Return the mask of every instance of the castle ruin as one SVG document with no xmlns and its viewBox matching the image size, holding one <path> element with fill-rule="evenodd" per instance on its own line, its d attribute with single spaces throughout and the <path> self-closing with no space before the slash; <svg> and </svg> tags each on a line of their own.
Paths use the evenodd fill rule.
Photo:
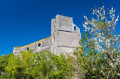
<svg viewBox="0 0 120 79">
<path fill-rule="evenodd" d="M 72 17 L 68 17 L 60 15 L 56 15 L 56 18 L 51 20 L 51 36 L 47 38 L 43 39 L 28 45 L 26 45 L 22 47 L 14 47 L 14 48 L 13 52 L 15 56 L 16 55 L 20 54 L 20 51 L 26 51 L 30 49 L 31 49 L 35 50 L 32 52 L 35 53 L 41 51 L 46 51 L 44 50 L 50 51 L 55 54 L 58 55 L 61 53 L 71 53 L 73 52 L 75 48 L 79 46 L 79 42 L 81 38 L 80 28 L 76 26 L 73 22 L 73 18 Z"/>
</svg>

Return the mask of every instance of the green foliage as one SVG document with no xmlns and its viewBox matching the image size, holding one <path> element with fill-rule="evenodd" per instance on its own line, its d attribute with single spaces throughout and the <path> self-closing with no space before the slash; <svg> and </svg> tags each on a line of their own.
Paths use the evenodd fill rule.
<svg viewBox="0 0 120 79">
<path fill-rule="evenodd" d="M 29 79 L 71 79 L 73 76 L 73 67 L 71 63 L 73 62 L 69 60 L 71 59 L 70 57 L 66 58 L 65 57 L 64 55 L 60 55 L 60 56 L 55 55 L 50 52 L 46 51 L 41 52 L 37 52 L 34 54 L 30 51 L 25 51 L 20 54 L 22 55 L 10 56 L 8 66 L 7 65 L 6 70 L 9 74 L 9 77 L 15 79 L 26 79 L 24 78 Z"/>
<path fill-rule="evenodd" d="M 7 72 L 3 72 L 5 73 L 0 75 L 0 79 L 9 79 L 9 74 Z"/>
<path fill-rule="evenodd" d="M 0 79 L 4 79 L 8 78 L 8 73 L 5 72 L 5 68 L 7 67 L 9 56 L 13 54 L 12 52 L 10 55 L 4 55 L 0 56 Z"/>
<path fill-rule="evenodd" d="M 84 34 L 80 42 L 81 47 L 76 48 L 76 52 L 75 50 L 74 55 L 75 55 L 77 59 L 76 58 L 77 62 L 76 60 L 78 67 L 77 72 L 79 73 L 77 74 L 79 78 L 84 79 L 90 79 L 103 78 L 101 77 L 105 78 L 101 75 L 100 71 L 101 69 L 101 63 L 105 62 L 106 61 L 101 59 L 103 59 L 103 56 L 98 52 L 96 52 L 94 47 L 95 47 L 94 41 L 89 40 L 91 36 L 86 32 L 87 33 L 82 33 Z"/>
<path fill-rule="evenodd" d="M 111 60 L 107 53 L 108 52 L 101 53 L 95 50 L 96 44 L 95 46 L 95 41 L 89 39 L 93 37 L 92 36 L 86 32 L 87 33 L 83 33 L 83 36 L 81 40 L 80 39 L 80 44 L 81 46 L 76 48 L 76 52 L 75 50 L 74 55 L 76 56 L 76 60 L 77 66 L 76 72 L 78 72 L 77 74 L 80 79 L 102 79 L 100 78 L 107 79 L 119 79 L 120 77 L 120 76 L 119 76 L 116 74 L 120 72 L 120 64 L 116 65 L 116 67 L 114 67 L 114 70 L 110 64 Z M 115 52 L 112 56 L 114 55 L 119 56 L 117 55 L 116 54 L 116 53 Z"/>
<path fill-rule="evenodd" d="M 5 67 L 7 66 L 8 62 L 7 63 L 8 57 L 7 55 L 2 55 L 4 56 L 0 56 L 0 72 L 4 71 L 3 72 L 5 71 Z"/>
</svg>

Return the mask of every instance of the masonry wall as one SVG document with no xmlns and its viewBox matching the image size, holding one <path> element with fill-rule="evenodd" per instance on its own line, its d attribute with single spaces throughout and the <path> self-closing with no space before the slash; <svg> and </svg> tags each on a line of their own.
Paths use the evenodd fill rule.
<svg viewBox="0 0 120 79">
<path fill-rule="evenodd" d="M 74 24 L 72 19 L 71 17 L 67 17 L 59 15 L 57 15 L 55 19 L 52 20 L 51 33 L 52 44 L 51 48 L 52 47 L 51 51 L 56 54 L 59 55 L 61 53 L 72 53 L 76 47 L 79 47 L 79 42 L 81 38 L 80 29 Z M 75 27 L 76 29 L 73 28 Z"/>
<path fill-rule="evenodd" d="M 75 32 L 70 32 L 58 31 L 58 53 L 63 52 L 65 52 L 72 53 L 76 47 L 79 47 L 80 36 L 81 35 Z M 63 39 L 64 39 L 64 40 L 63 41 Z"/>
<path fill-rule="evenodd" d="M 52 19 L 51 22 L 51 36 L 48 38 L 47 38 L 41 40 L 28 45 L 26 45 L 22 47 L 14 47 L 13 53 L 16 55 L 20 54 L 20 51 L 26 51 L 30 49 L 31 49 L 35 50 L 32 52 L 35 53 L 41 51 L 46 51 L 44 50 L 50 51 L 55 54 L 58 55 L 60 55 L 60 53 L 71 53 L 73 52 L 75 48 L 79 46 L 79 42 L 81 38 L 80 28 L 76 26 L 73 22 L 73 18 L 72 17 L 68 17 L 60 15 L 56 15 L 55 19 Z"/>
<path fill-rule="evenodd" d="M 50 38 L 41 42 L 40 41 L 41 45 L 39 48 L 38 46 L 36 52 L 43 51 L 50 51 L 51 47 L 51 36 Z"/>
<path fill-rule="evenodd" d="M 51 50 L 51 38 L 49 36 L 49 38 L 45 40 L 38 42 L 40 41 L 30 44 L 31 45 L 27 45 L 22 47 L 14 47 L 14 48 L 13 52 L 15 56 L 16 55 L 20 54 L 20 51 L 26 51 L 31 49 L 35 50 L 32 52 L 35 53 L 41 51 L 46 51 L 44 50 L 49 51 Z"/>
</svg>

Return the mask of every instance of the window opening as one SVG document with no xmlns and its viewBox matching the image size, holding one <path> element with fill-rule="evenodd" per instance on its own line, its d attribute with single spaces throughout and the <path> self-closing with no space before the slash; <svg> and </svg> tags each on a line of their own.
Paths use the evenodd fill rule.
<svg viewBox="0 0 120 79">
<path fill-rule="evenodd" d="M 29 50 L 29 47 L 26 49 Z"/>
<path fill-rule="evenodd" d="M 76 30 L 76 26 L 74 26 L 74 30 Z"/>
<path fill-rule="evenodd" d="M 38 46 L 39 48 L 41 45 L 41 43 L 39 43 Z"/>
</svg>

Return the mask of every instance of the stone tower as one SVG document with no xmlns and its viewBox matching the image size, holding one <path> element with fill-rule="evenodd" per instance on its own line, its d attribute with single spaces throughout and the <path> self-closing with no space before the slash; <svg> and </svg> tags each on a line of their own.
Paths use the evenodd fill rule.
<svg viewBox="0 0 120 79">
<path fill-rule="evenodd" d="M 60 15 L 56 15 L 56 18 L 54 19 L 52 19 L 51 26 L 51 52 L 53 52 L 55 54 L 59 55 L 60 53 L 64 53 L 68 52 L 66 53 L 71 53 L 73 52 L 75 48 L 79 46 L 79 42 L 81 38 L 81 36 L 80 29 L 73 23 L 73 19 L 72 17 L 68 17 Z"/>
<path fill-rule="evenodd" d="M 33 49 L 34 50 L 33 53 L 40 52 L 38 51 L 43 51 L 47 50 L 50 51 L 55 54 L 58 55 L 61 53 L 71 53 L 73 52 L 75 48 L 79 46 L 79 42 L 81 38 L 81 36 L 80 29 L 73 23 L 73 19 L 72 17 L 68 17 L 60 15 L 56 15 L 55 19 L 52 19 L 51 24 L 51 36 L 47 38 L 40 40 L 36 42 L 32 43 L 31 44 L 20 47 L 14 47 L 13 53 L 16 55 L 20 54 L 20 51 L 26 51 L 30 49 Z"/>
</svg>

